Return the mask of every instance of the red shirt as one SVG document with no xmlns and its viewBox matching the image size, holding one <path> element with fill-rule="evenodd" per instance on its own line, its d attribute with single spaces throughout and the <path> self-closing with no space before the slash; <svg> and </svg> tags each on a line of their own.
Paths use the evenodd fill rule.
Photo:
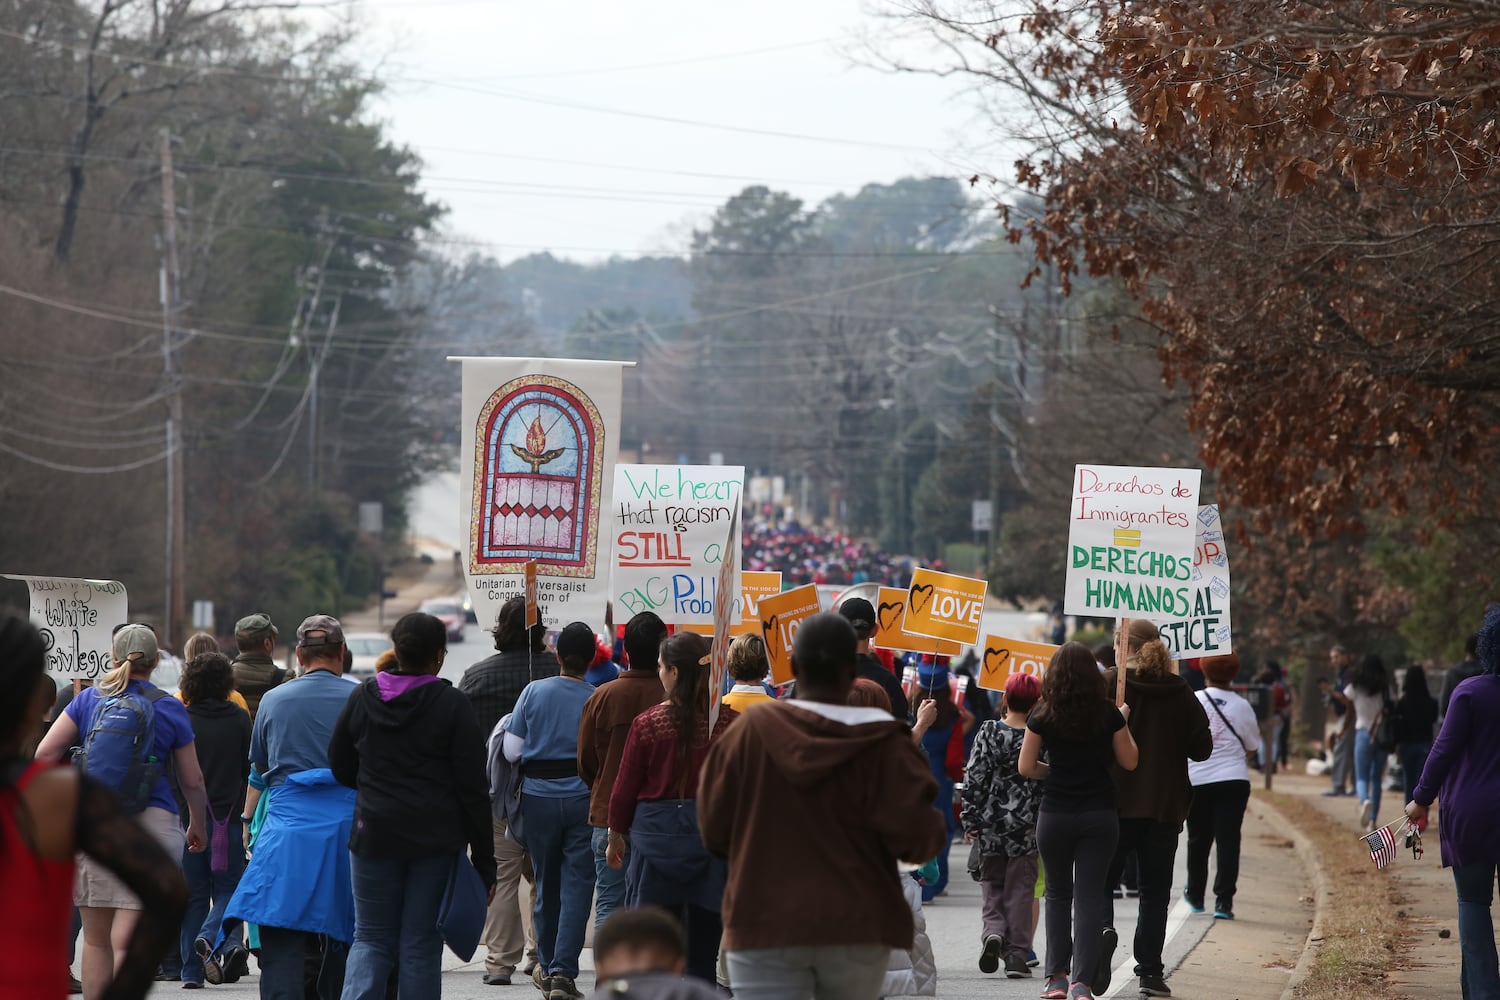
<svg viewBox="0 0 1500 1000">
<path fill-rule="evenodd" d="M 72 860 L 56 861 L 37 856 L 18 823 L 18 813 L 22 813 L 21 793 L 38 774 L 54 765 L 34 761 L 12 786 L 0 790 L 0 915 L 0 1000 L 60 1000 L 68 994 L 67 932 L 71 914 L 74 867 Z"/>
<path fill-rule="evenodd" d="M 690 754 L 689 771 L 684 782 L 678 768 L 678 733 L 665 705 L 659 704 L 646 710 L 634 720 L 627 737 L 609 804 L 608 817 L 610 830 L 623 833 L 630 829 L 638 802 L 645 802 L 696 798 L 699 774 L 712 742 L 717 740 L 739 714 L 727 706 L 721 707 L 712 740 L 708 736 L 706 715 L 700 715 L 697 724 L 698 732 Z"/>
</svg>

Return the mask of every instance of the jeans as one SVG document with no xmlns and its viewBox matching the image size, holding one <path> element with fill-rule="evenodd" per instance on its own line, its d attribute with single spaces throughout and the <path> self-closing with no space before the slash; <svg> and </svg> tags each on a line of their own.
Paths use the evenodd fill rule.
<svg viewBox="0 0 1500 1000">
<path fill-rule="evenodd" d="M 1429 742 L 1401 745 L 1398 750 L 1402 771 L 1404 796 L 1402 805 L 1413 800 L 1414 790 L 1419 780 L 1433 743 Z"/>
<path fill-rule="evenodd" d="M 795 947 L 733 951 L 728 954 L 729 971 L 735 997 L 741 1000 L 878 1000 L 883 984 L 891 950 L 883 944 Z"/>
<path fill-rule="evenodd" d="M 309 937 L 321 942 L 322 964 L 317 977 L 317 995 L 320 1000 L 339 1000 L 342 994 L 348 949 L 346 943 L 325 936 L 308 934 L 300 931 L 261 925 L 259 931 L 261 944 L 259 959 L 260 983 L 260 1000 L 303 1000 L 305 955 Z"/>
<path fill-rule="evenodd" d="M 356 918 L 354 941 L 349 953 L 342 1000 L 384 1000 L 388 979 L 399 958 L 399 995 L 405 1000 L 437 1000 L 441 993 L 441 965 L 443 941 L 436 927 L 441 904 L 457 853 L 408 860 L 366 857 L 351 853 L 351 872 Z"/>
<path fill-rule="evenodd" d="M 1465 1000 L 1500 1000 L 1500 964 L 1497 960 L 1495 936 L 1490 907 L 1497 876 L 1497 866 L 1493 861 L 1453 866 L 1458 902 L 1458 918 L 1462 963 L 1462 987 Z"/>
<path fill-rule="evenodd" d="M 1372 803 L 1370 819 L 1373 824 L 1377 821 L 1387 754 L 1375 747 L 1369 729 L 1361 728 L 1355 731 L 1354 753 L 1356 794 L 1359 801 Z"/>
<path fill-rule="evenodd" d="M 1032 914 L 1039 857 L 1034 854 L 1015 857 L 991 855 L 982 856 L 980 885 L 982 892 L 982 937 L 998 936 L 1005 942 L 1007 954 L 1025 958 L 1032 947 L 1033 935 Z"/>
<path fill-rule="evenodd" d="M 189 904 L 180 935 L 181 974 L 184 981 L 202 982 L 204 977 L 202 962 L 195 949 L 195 941 L 201 937 L 212 944 L 217 941 L 227 905 L 238 884 L 246 863 L 242 842 L 241 824 L 236 816 L 227 822 L 228 866 L 226 872 L 212 873 L 210 851 L 195 853 L 183 851 L 182 865 L 189 887 Z M 227 935 L 224 948 L 242 946 L 243 927 L 237 924 Z"/>
<path fill-rule="evenodd" d="M 1236 890 L 1240 859 L 1242 823 L 1250 793 L 1250 781 L 1232 780 L 1196 786 L 1187 823 L 1187 882 L 1185 894 L 1194 905 L 1202 907 L 1204 903 L 1210 850 L 1217 844 L 1217 865 L 1213 886 L 1215 911 L 1231 913 Z"/>
<path fill-rule="evenodd" d="M 1134 937 L 1133 952 L 1136 960 L 1135 973 L 1140 976 L 1161 976 L 1165 972 L 1162 959 L 1167 917 L 1171 902 L 1174 861 L 1181 827 L 1148 819 L 1130 818 L 1119 820 L 1119 842 L 1106 887 L 1114 884 L 1127 852 L 1134 850 L 1137 856 L 1139 888 L 1138 921 Z M 1112 901 L 1108 900 L 1110 925 L 1114 922 Z"/>
<path fill-rule="evenodd" d="M 607 860 L 608 828 L 594 827 L 592 834 L 592 847 L 594 862 L 596 890 L 595 903 L 595 928 L 601 926 L 610 914 L 623 907 L 626 893 L 626 873 L 624 868 L 616 869 L 609 866 Z"/>
<path fill-rule="evenodd" d="M 576 979 L 593 897 L 595 876 L 588 811 L 590 802 L 588 794 L 556 798 L 523 794 L 521 805 L 526 846 L 531 858 L 536 881 L 535 924 L 539 964 L 547 975 Z"/>
<path fill-rule="evenodd" d="M 1120 821 L 1114 809 L 1072 813 L 1043 810 L 1039 814 L 1037 835 L 1040 857 L 1046 873 L 1045 910 L 1047 949 L 1045 968 L 1046 976 L 1062 975 L 1093 985 L 1101 958 L 1102 932 L 1111 918 L 1109 873 L 1120 835 Z"/>
</svg>

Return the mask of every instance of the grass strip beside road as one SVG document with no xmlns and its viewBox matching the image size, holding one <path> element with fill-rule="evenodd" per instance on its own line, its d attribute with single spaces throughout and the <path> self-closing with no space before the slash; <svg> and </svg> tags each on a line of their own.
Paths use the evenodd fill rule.
<svg viewBox="0 0 1500 1000">
<path fill-rule="evenodd" d="M 1310 840 L 1317 854 L 1326 888 L 1326 902 L 1317 919 L 1321 939 L 1311 942 L 1317 953 L 1305 978 L 1295 987 L 1295 997 L 1316 1000 L 1346 996 L 1383 1000 L 1398 996 L 1390 985 L 1387 973 L 1404 965 L 1410 935 L 1400 886 L 1389 870 L 1377 870 L 1360 838 L 1303 798 L 1274 792 L 1269 798 L 1279 812 Z"/>
</svg>

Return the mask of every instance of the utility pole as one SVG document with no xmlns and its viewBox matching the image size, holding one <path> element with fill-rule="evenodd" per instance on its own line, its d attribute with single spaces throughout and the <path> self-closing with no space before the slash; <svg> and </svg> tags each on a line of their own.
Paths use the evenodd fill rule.
<svg viewBox="0 0 1500 1000">
<path fill-rule="evenodd" d="M 330 347 L 338 321 L 341 304 L 341 294 L 335 299 L 322 349 L 311 347 L 311 369 L 310 374 L 308 424 L 308 461 L 307 480 L 310 493 L 316 498 L 320 489 L 320 470 L 318 458 L 319 397 L 322 362 Z"/>
<path fill-rule="evenodd" d="M 181 385 L 176 356 L 175 318 L 179 297 L 179 265 L 175 221 L 176 212 L 170 131 L 164 127 L 159 135 L 162 179 L 163 253 L 160 284 L 163 320 L 163 375 L 168 407 L 166 426 L 166 602 L 164 614 L 164 639 L 176 649 L 185 613 L 185 491 L 182 436 L 183 428 Z"/>
</svg>

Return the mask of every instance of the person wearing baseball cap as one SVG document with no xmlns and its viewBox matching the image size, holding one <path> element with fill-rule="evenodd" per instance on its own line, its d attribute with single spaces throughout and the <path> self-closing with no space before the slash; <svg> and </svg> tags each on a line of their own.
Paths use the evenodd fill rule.
<svg viewBox="0 0 1500 1000">
<path fill-rule="evenodd" d="M 244 698 L 252 720 L 256 717 L 263 694 L 285 681 L 288 671 L 276 666 L 272 658 L 278 631 L 268 614 L 258 612 L 240 619 L 235 626 L 235 637 L 238 653 L 232 664 L 236 689 Z"/>
<path fill-rule="evenodd" d="M 870 601 L 856 597 L 843 601 L 837 610 L 852 626 L 858 641 L 857 677 L 878 683 L 890 699 L 892 715 L 901 720 L 907 720 L 910 710 L 908 700 L 899 680 L 889 671 L 871 651 L 871 642 L 876 626 L 876 612 Z"/>
<path fill-rule="evenodd" d="M 330 767 L 328 749 L 338 718 L 357 687 L 343 682 L 344 634 L 338 619 L 322 614 L 309 616 L 297 629 L 296 657 L 301 667 L 301 676 L 273 687 L 262 694 L 252 732 L 250 759 L 254 771 L 243 820 L 248 828 L 264 788 L 269 801 L 250 862 L 227 909 L 225 921 L 248 921 L 260 926 L 261 997 L 302 998 L 304 957 L 311 939 L 321 953 L 320 996 L 333 997 L 341 993 L 349 943 L 354 939 L 354 909 L 348 845 L 352 831 L 356 791 L 338 782 Z M 256 614 L 240 622 L 236 633 L 249 622 L 253 635 L 276 636 L 268 617 Z"/>
<path fill-rule="evenodd" d="M 578 744 L 584 708 L 595 689 L 584 680 L 596 650 L 594 629 L 584 622 L 573 622 L 562 630 L 555 643 L 561 675 L 532 681 L 521 693 L 504 734 L 503 751 L 508 760 L 521 763 L 524 770 L 521 803 L 523 835 L 535 875 L 538 900 L 535 924 L 539 961 L 532 980 L 548 1000 L 566 1000 L 582 996 L 575 985 L 594 891 L 595 873 L 589 812 L 591 792 L 578 773 Z"/>
</svg>

